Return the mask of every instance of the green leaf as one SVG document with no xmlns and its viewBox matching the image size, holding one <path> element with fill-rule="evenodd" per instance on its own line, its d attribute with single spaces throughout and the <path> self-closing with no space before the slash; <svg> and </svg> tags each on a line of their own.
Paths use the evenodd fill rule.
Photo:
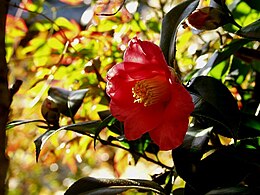
<svg viewBox="0 0 260 195">
<path fill-rule="evenodd" d="M 90 121 L 82 122 L 61 127 L 57 129 L 52 129 L 48 130 L 39 137 L 34 141 L 36 148 L 36 161 L 38 162 L 39 155 L 43 146 L 50 137 L 57 132 L 63 130 L 70 130 L 75 132 L 80 133 L 85 135 L 87 133 L 94 134 L 96 130 L 100 123 L 100 121 L 98 120 L 93 120 L 95 121 Z"/>
<path fill-rule="evenodd" d="M 49 97 L 57 104 L 58 108 L 59 111 L 66 116 L 73 118 L 76 113 L 80 107 L 86 94 L 89 90 L 90 89 L 84 89 L 73 91 L 69 91 L 61 88 L 51 87 L 48 92 Z"/>
<path fill-rule="evenodd" d="M 6 126 L 6 130 L 13 128 L 17 126 L 29 123 L 39 122 L 47 124 L 46 121 L 37 119 L 34 119 L 30 120 L 17 120 L 9 122 Z"/>
<path fill-rule="evenodd" d="M 236 101 L 230 92 L 226 87 L 226 86 L 219 81 L 211 77 L 201 76 L 194 79 L 188 89 L 193 94 L 193 100 L 195 105 L 195 109 L 192 115 L 195 116 L 202 117 L 206 119 L 211 119 L 212 122 L 217 122 L 223 126 L 227 131 L 225 136 L 230 136 L 230 132 L 233 137 L 236 136 L 237 131 L 239 126 L 240 117 L 238 107 Z M 225 133 L 224 131 L 220 133 Z"/>
<path fill-rule="evenodd" d="M 199 0 L 188 0 L 179 4 L 173 8 L 166 14 L 163 20 L 162 25 L 161 35 L 160 42 L 160 46 L 164 55 L 166 60 L 170 66 L 173 65 L 173 62 L 175 58 L 176 48 L 176 41 L 177 31 L 180 24 L 190 13 L 195 10 L 199 3 Z"/>
<path fill-rule="evenodd" d="M 235 33 L 237 34 L 244 37 L 251 39 L 258 40 L 260 40 L 260 19 L 242 28 Z"/>
<path fill-rule="evenodd" d="M 215 51 L 211 57 L 206 65 L 197 72 L 195 73 L 193 77 L 201 76 L 205 76 L 217 65 L 228 58 L 241 48 L 241 47 L 246 44 L 251 40 L 245 39 L 236 39 L 232 41 L 228 46 L 224 47 L 222 51 Z"/>
<path fill-rule="evenodd" d="M 49 46 L 50 47 L 54 49 L 56 49 L 60 51 L 62 51 L 64 47 L 64 45 L 60 40 L 55 37 L 50 37 L 52 38 L 49 38 L 47 42 Z"/>
<path fill-rule="evenodd" d="M 195 169 L 203 155 L 206 151 L 211 132 L 213 128 L 214 127 L 209 127 L 205 126 L 205 124 L 198 119 L 194 118 L 190 125 L 186 134 L 182 145 L 172 151 L 172 154 L 177 173 L 185 180 L 188 181 L 193 173 L 193 169 Z"/>
<path fill-rule="evenodd" d="M 165 194 L 163 188 L 153 181 L 136 179 L 108 179 L 98 178 L 100 179 L 89 177 L 85 177 L 80 179 L 70 186 L 68 190 L 66 191 L 64 195 L 75 195 L 79 194 L 98 195 L 98 194 L 113 195 L 118 194 L 130 189 L 134 189 L 139 190 L 143 192 L 154 192 L 159 195 L 163 195 Z"/>
<path fill-rule="evenodd" d="M 260 137 L 252 137 L 250 138 L 242 139 L 238 141 L 237 145 L 238 147 L 251 150 L 251 149 L 258 150 L 259 152 L 260 146 Z"/>
<path fill-rule="evenodd" d="M 55 21 L 55 23 L 56 25 L 65 29 L 72 30 L 74 30 L 75 27 L 73 23 L 72 23 L 67 19 L 63 17 L 58 17 Z M 55 29 L 58 30 L 60 29 Z"/>
<path fill-rule="evenodd" d="M 104 118 L 97 128 L 95 133 L 94 142 L 94 146 L 96 146 L 96 141 L 98 137 L 100 132 L 106 127 L 113 125 L 113 124 L 116 120 L 112 115 L 111 113 L 110 115 L 109 115 L 105 118 Z"/>
<path fill-rule="evenodd" d="M 240 183 L 246 183 L 247 187 L 252 189 L 254 187 L 259 186 L 260 182 L 259 173 L 260 173 L 259 169 L 260 165 L 259 150 L 244 149 L 235 147 L 232 144 L 231 146 L 227 146 L 217 150 L 213 153 L 200 161 L 199 165 L 196 170 L 189 184 L 197 190 L 198 194 L 204 194 L 209 191 L 217 188 L 221 188 L 229 186 L 235 186 Z"/>
<path fill-rule="evenodd" d="M 111 117 L 110 119 L 111 119 L 109 123 L 107 125 L 108 129 L 114 133 L 121 136 L 122 135 L 124 134 L 123 129 L 123 124 L 119 121 L 115 119 L 117 118 L 112 118 L 111 116 L 112 116 L 110 111 L 108 110 L 104 110 L 106 111 L 99 111 L 98 114 L 100 118 L 102 121 L 106 119 L 107 117 Z"/>
</svg>

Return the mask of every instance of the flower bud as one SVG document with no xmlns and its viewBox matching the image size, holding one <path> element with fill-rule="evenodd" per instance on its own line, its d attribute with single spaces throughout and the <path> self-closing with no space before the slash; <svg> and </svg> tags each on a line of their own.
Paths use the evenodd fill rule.
<svg viewBox="0 0 260 195">
<path fill-rule="evenodd" d="M 55 102 L 48 97 L 43 101 L 42 105 L 41 110 L 42 115 L 47 122 L 52 125 L 58 125 L 59 123 L 60 112 L 59 111 L 57 106 Z"/>
<path fill-rule="evenodd" d="M 224 25 L 225 23 L 226 25 L 229 21 L 229 17 L 224 11 L 219 8 L 207 7 L 203 7 L 203 8 L 195 10 L 187 19 L 187 24 L 192 28 L 194 28 L 198 30 L 212 30 Z"/>
</svg>

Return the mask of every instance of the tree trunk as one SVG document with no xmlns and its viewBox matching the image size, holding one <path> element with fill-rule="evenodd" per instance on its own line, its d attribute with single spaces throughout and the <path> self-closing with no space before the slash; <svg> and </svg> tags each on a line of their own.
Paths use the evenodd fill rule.
<svg viewBox="0 0 260 195">
<path fill-rule="evenodd" d="M 7 140 L 6 133 L 6 124 L 8 120 L 9 110 L 11 101 L 10 94 L 8 87 L 8 69 L 6 60 L 5 55 L 6 57 L 5 44 L 5 34 L 6 16 L 8 8 L 8 4 L 9 2 L 8 0 L 4 0 L 1 4 L 0 9 L 0 195 L 3 195 L 7 193 L 6 178 L 8 168 L 9 164 L 9 160 L 7 156 L 6 155 L 6 144 Z"/>
</svg>

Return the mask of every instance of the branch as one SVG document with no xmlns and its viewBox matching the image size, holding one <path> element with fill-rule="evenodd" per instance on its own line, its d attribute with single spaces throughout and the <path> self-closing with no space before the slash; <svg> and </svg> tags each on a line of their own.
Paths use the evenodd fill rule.
<svg viewBox="0 0 260 195">
<path fill-rule="evenodd" d="M 134 150 L 129 149 L 119 145 L 115 144 L 110 141 L 104 140 L 98 137 L 96 139 L 102 143 L 103 145 L 107 145 L 118 148 L 122 149 L 131 153 L 133 153 L 137 155 L 142 158 L 143 158 L 148 161 L 158 165 L 162 167 L 172 171 L 174 168 L 175 167 L 171 167 L 166 165 L 159 161 L 157 161 L 149 157 L 144 154 L 138 152 Z M 96 137 L 91 135 L 89 135 L 91 134 L 85 134 L 88 136 L 94 139 Z"/>
</svg>

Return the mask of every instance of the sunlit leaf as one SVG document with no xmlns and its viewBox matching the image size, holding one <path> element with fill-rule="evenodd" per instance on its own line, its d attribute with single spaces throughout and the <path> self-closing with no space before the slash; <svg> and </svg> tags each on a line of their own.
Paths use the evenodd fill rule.
<svg viewBox="0 0 260 195">
<path fill-rule="evenodd" d="M 34 59 L 33 57 L 34 65 L 37 66 L 42 66 L 46 65 L 49 60 L 51 52 L 51 48 L 45 43 L 44 44 L 37 48 L 33 55 Z M 45 41 L 44 39 L 43 41 Z"/>
<path fill-rule="evenodd" d="M 64 45 L 61 41 L 54 37 L 50 37 L 52 38 L 48 39 L 48 42 L 47 42 L 50 47 L 54 49 L 61 50 L 62 51 L 64 47 Z"/>
<path fill-rule="evenodd" d="M 143 192 L 154 192 L 159 195 L 164 195 L 164 191 L 163 188 L 153 181 L 136 179 L 106 179 L 100 178 L 98 179 L 90 177 L 86 177 L 80 179 L 70 186 L 68 190 L 65 193 L 65 195 L 71 195 L 82 194 L 95 195 L 100 194 L 113 195 L 118 194 L 130 189 L 134 189 L 139 190 Z"/>
<path fill-rule="evenodd" d="M 59 17 L 53 22 L 56 22 L 54 23 L 60 27 L 65 28 L 63 29 L 73 30 L 75 27 L 72 22 L 71 22 L 67 19 L 63 17 Z"/>
<path fill-rule="evenodd" d="M 252 39 L 260 40 L 260 19 L 244 27 L 237 31 L 237 34 L 244 37 Z"/>
<path fill-rule="evenodd" d="M 37 22 L 33 23 L 30 27 L 30 30 L 43 31 L 51 30 L 49 29 L 53 26 L 52 25 L 49 21 L 40 21 L 42 22 Z"/>
<path fill-rule="evenodd" d="M 28 30 L 27 26 L 23 18 L 15 17 L 9 14 L 7 14 L 6 21 L 6 32 L 7 36 L 14 37 L 14 38 L 21 37 L 25 36 Z"/>
<path fill-rule="evenodd" d="M 251 41 L 247 39 L 236 39 L 232 41 L 233 42 L 229 44 L 221 51 L 215 51 L 209 60 L 207 64 L 196 73 L 193 77 L 201 76 L 204 75 L 204 76 L 208 74 L 213 68 L 221 62 L 227 59 L 228 58 L 241 48 L 241 47 Z"/>
<path fill-rule="evenodd" d="M 179 4 L 173 8 L 166 14 L 163 20 L 162 25 L 161 35 L 160 42 L 160 46 L 162 50 L 166 60 L 170 66 L 173 65 L 173 62 L 175 58 L 176 48 L 176 37 L 178 28 L 183 19 L 184 19 L 198 6 L 199 0 L 188 0 Z"/>
<path fill-rule="evenodd" d="M 60 0 L 61 2 L 71 5 L 78 5 L 82 3 L 84 1 L 82 0 Z"/>
</svg>

